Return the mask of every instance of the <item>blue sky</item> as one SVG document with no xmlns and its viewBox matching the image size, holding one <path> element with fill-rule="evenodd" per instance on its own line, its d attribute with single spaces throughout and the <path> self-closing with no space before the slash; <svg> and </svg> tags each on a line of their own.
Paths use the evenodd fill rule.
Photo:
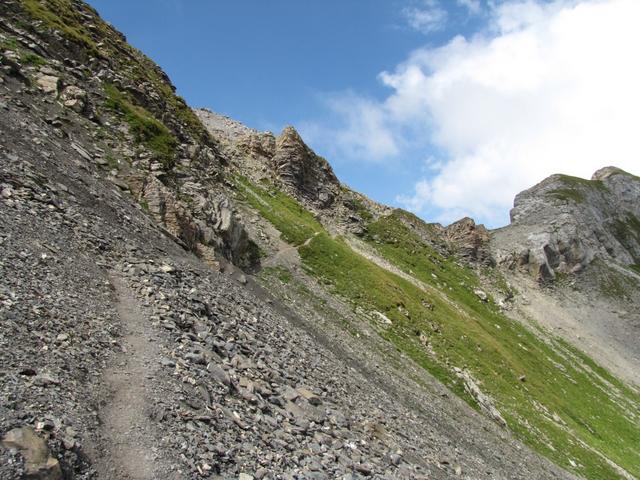
<svg viewBox="0 0 640 480">
<path fill-rule="evenodd" d="M 430 221 L 450 222 L 467 214 L 491 226 L 504 225 L 514 194 L 556 171 L 585 176 L 611 162 L 629 170 L 637 169 L 637 144 L 620 124 L 631 117 L 637 98 L 630 87 L 639 72 L 628 63 L 637 35 L 631 25 L 620 25 L 621 20 L 638 14 L 635 0 L 503 0 L 325 0 L 317 2 L 293 0 L 135 0 L 89 0 L 90 4 L 169 74 L 179 92 L 193 106 L 210 108 L 258 129 L 278 132 L 288 123 L 297 127 L 311 147 L 330 161 L 342 181 L 376 200 L 410 209 Z M 585 40 L 584 47 L 566 39 L 590 37 L 594 28 L 615 38 L 596 44 Z M 596 72 L 593 83 L 582 80 L 595 71 L 582 58 L 605 61 L 610 76 Z M 609 83 L 621 75 L 630 78 L 613 97 Z M 611 61 L 611 48 L 619 53 L 620 61 Z M 621 145 L 618 149 L 605 148 L 613 141 Z M 568 105 L 558 109 L 558 98 Z"/>
</svg>

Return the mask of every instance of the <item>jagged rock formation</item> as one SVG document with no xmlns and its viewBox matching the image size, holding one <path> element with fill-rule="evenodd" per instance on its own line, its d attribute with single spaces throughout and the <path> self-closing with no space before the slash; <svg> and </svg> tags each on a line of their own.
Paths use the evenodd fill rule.
<svg viewBox="0 0 640 480">
<path fill-rule="evenodd" d="M 271 159 L 274 168 L 282 182 L 294 191 L 300 192 L 301 196 L 318 205 L 322 208 L 326 208 L 332 205 L 339 190 L 340 185 L 328 162 L 311 151 L 303 141 L 295 129 L 289 126 L 285 128 L 277 139 L 275 156 Z"/>
<path fill-rule="evenodd" d="M 595 173 L 590 181 L 564 175 L 553 175 L 532 188 L 517 195 L 511 213 L 511 225 L 493 233 L 493 245 L 499 262 L 524 267 L 541 282 L 553 280 L 557 274 L 567 274 L 580 272 L 596 258 L 610 259 L 620 264 L 629 266 L 640 263 L 640 179 L 614 167 L 607 167 Z"/>
<path fill-rule="evenodd" d="M 454 244 L 460 256 L 468 261 L 482 265 L 492 266 L 495 262 L 494 261 L 489 247 L 490 235 L 489 231 L 482 225 L 476 225 L 474 219 L 467 217 L 457 221 L 446 227 L 445 232 L 446 238 Z"/>
<path fill-rule="evenodd" d="M 257 163 L 258 171 L 271 177 L 287 191 L 317 207 L 323 209 L 333 206 L 336 199 L 340 193 L 340 184 L 328 162 L 314 153 L 304 142 L 293 126 L 286 126 L 277 138 L 269 132 L 260 132 L 248 128 L 239 123 L 205 109 L 195 111 L 211 134 L 220 139 L 232 148 L 231 157 L 239 157 L 239 166 L 242 171 L 255 177 L 255 172 L 250 172 L 247 163 L 247 157 Z"/>
</svg>

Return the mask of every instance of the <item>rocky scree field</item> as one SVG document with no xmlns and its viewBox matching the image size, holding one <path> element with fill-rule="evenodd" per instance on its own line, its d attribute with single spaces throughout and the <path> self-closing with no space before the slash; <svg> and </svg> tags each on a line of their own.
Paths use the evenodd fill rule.
<svg viewBox="0 0 640 480">
<path fill-rule="evenodd" d="M 638 478 L 639 396 L 633 384 L 622 382 L 581 351 L 535 322 L 525 325 L 510 314 L 516 292 L 506 261 L 496 263 L 487 231 L 467 219 L 447 229 L 375 203 L 340 184 L 327 162 L 308 148 L 292 127 L 278 136 L 254 131 L 209 112 L 193 111 L 178 97 L 166 75 L 83 2 L 63 0 L 5 0 L 0 7 L 0 339 L 1 347 L 0 478 L 121 478 L 125 479 L 184 478 Z M 620 229 L 627 245 L 638 236 Z"/>
</svg>

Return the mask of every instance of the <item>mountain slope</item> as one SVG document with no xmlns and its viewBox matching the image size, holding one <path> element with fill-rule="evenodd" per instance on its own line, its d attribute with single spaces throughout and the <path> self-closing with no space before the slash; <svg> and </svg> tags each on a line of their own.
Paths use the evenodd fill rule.
<svg viewBox="0 0 640 480">
<path fill-rule="evenodd" d="M 163 72 L 82 2 L 65 0 L 7 0 L 0 5 L 0 253 L 0 354 L 2 369 L 0 416 L 0 478 L 44 478 L 524 478 L 634 478 L 638 473 L 639 394 L 576 349 L 538 326 L 526 326 L 506 315 L 514 292 L 501 276 L 519 273 L 494 269 L 487 231 L 467 220 L 447 229 L 378 204 L 340 184 L 327 161 L 316 155 L 291 127 L 276 138 L 205 111 L 192 112 L 177 96 Z"/>
<path fill-rule="evenodd" d="M 459 395 L 501 424 L 506 424 L 527 442 L 556 461 L 591 478 L 637 475 L 634 444 L 638 436 L 638 394 L 592 362 L 589 358 L 558 338 L 537 329 L 533 332 L 507 317 L 491 299 L 487 301 L 480 287 L 481 279 L 471 270 L 441 255 L 424 243 L 408 224 L 420 225 L 418 219 L 398 211 L 367 225 L 368 258 L 354 251 L 344 238 L 334 238 L 302 208 L 276 190 L 247 185 L 245 181 L 239 188 L 245 200 L 298 247 L 302 272 L 292 269 L 267 272 L 264 283 L 270 286 L 284 278 L 286 283 L 299 282 L 309 291 L 320 289 L 327 295 L 341 300 L 342 321 L 350 331 L 357 324 L 369 322 L 374 331 L 435 376 Z M 307 226 L 306 231 L 291 235 L 290 224 Z M 290 221 L 295 211 L 301 212 L 298 221 Z"/>
<path fill-rule="evenodd" d="M 569 294 L 562 284 L 545 294 L 519 270 L 510 270 L 516 264 L 498 250 L 500 235 L 518 235 L 519 223 L 491 234 L 468 218 L 449 227 L 429 225 L 407 212 L 389 210 L 355 197 L 352 191 L 342 188 L 329 209 L 309 199 L 303 189 L 282 180 L 272 165 L 276 151 L 249 147 L 262 144 L 255 138 L 276 138 L 269 133 L 218 127 L 228 121 L 209 111 L 196 112 L 217 138 L 237 171 L 236 188 L 238 200 L 257 213 L 252 234 L 266 255 L 263 283 L 303 310 L 322 307 L 327 298 L 338 302 L 337 322 L 358 336 L 355 326 L 364 324 L 393 345 L 499 424 L 506 424 L 532 446 L 564 466 L 592 478 L 636 475 L 637 457 L 632 446 L 638 439 L 637 390 L 619 381 L 573 346 L 573 337 L 548 331 L 556 325 L 543 321 L 542 312 L 570 316 L 570 306 L 553 303 L 558 294 Z M 600 361 L 626 378 L 634 381 L 634 361 L 608 351 L 607 336 L 589 336 L 601 350 L 595 352 Z M 604 199 L 585 203 L 594 211 L 608 202 Z M 295 284 L 299 295 L 294 295 L 277 284 Z M 632 188 L 618 188 L 631 199 L 638 193 Z M 323 296 L 322 302 L 304 302 L 304 296 Z M 535 306 L 526 300 L 528 295 L 539 295 Z M 303 162 L 298 155 L 289 155 L 289 163 Z M 543 202 L 545 197 L 532 192 L 532 201 Z M 553 203 L 549 202 L 547 217 L 555 217 Z M 582 221 L 579 211 L 564 216 Z M 598 265 L 592 265 L 587 275 L 596 275 Z M 547 218 L 540 226 L 554 231 Z M 519 242 L 504 243 L 516 250 Z M 523 213 L 520 223 L 531 220 Z M 624 430 L 629 435 L 625 440 L 619 436 Z M 498 261 L 504 268 L 491 268 Z M 551 303 L 556 309 L 540 308 Z M 289 129 L 281 135 L 292 137 Z M 295 150 L 307 151 L 305 144 Z M 592 318 L 598 310 L 589 309 Z"/>
<path fill-rule="evenodd" d="M 523 306 L 528 314 L 574 343 L 621 376 L 640 386 L 640 348 L 637 340 L 640 336 L 640 314 L 637 307 L 640 302 L 640 276 L 637 265 L 640 258 L 640 201 L 640 179 L 614 167 L 607 167 L 596 172 L 591 181 L 563 175 L 555 175 L 517 196 L 512 213 L 512 223 L 508 227 L 492 232 L 491 247 L 498 262 L 506 268 L 505 272 L 532 301 Z M 530 280 L 556 287 L 546 289 L 545 296 Z"/>
</svg>

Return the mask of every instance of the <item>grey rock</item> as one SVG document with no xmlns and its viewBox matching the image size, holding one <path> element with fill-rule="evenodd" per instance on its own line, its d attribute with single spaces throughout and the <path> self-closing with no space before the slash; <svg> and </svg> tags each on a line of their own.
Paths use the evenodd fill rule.
<svg viewBox="0 0 640 480">
<path fill-rule="evenodd" d="M 74 85 L 71 85 L 64 88 L 61 92 L 59 97 L 59 101 L 66 107 L 71 109 L 78 113 L 82 113 L 85 109 L 87 105 L 88 100 L 86 91 Z"/>
</svg>

